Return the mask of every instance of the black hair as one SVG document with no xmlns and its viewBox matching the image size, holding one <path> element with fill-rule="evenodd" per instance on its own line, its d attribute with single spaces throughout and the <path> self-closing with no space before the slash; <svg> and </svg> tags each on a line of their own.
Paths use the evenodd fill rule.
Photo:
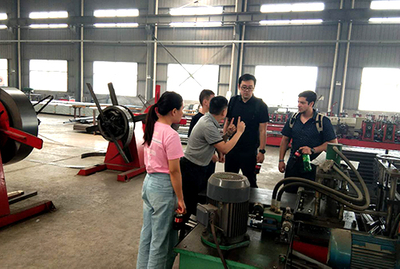
<svg viewBox="0 0 400 269">
<path fill-rule="evenodd" d="M 205 89 L 203 90 L 202 90 L 199 96 L 200 105 L 203 106 L 202 102 L 203 102 L 204 99 L 208 99 L 211 95 L 215 95 L 215 93 L 211 90 Z"/>
<path fill-rule="evenodd" d="M 217 97 L 212 98 L 210 102 L 210 107 L 209 112 L 214 115 L 220 115 L 223 110 L 228 107 L 228 101 L 225 97 L 221 96 L 217 96 Z"/>
<path fill-rule="evenodd" d="M 242 81 L 246 81 L 253 80 L 254 84 L 255 87 L 256 83 L 256 79 L 255 76 L 254 76 L 250 74 L 244 74 L 239 78 L 238 83 L 238 85 L 240 85 Z"/>
<path fill-rule="evenodd" d="M 167 92 L 169 91 L 163 93 L 158 101 L 155 105 L 151 106 L 148 112 L 146 119 L 146 123 L 144 133 L 144 143 L 150 146 L 152 139 L 154 128 L 155 123 L 158 119 L 156 112 L 156 107 L 160 115 L 166 115 L 175 108 L 175 109 L 179 110 L 183 105 L 183 101 L 182 96 L 174 92 Z"/>
<path fill-rule="evenodd" d="M 309 103 L 314 102 L 314 103 L 313 107 L 314 106 L 317 98 L 317 94 L 313 91 L 305 91 L 301 92 L 298 96 L 298 97 L 302 97 L 306 98 L 306 100 L 308 103 L 309 105 Z"/>
</svg>

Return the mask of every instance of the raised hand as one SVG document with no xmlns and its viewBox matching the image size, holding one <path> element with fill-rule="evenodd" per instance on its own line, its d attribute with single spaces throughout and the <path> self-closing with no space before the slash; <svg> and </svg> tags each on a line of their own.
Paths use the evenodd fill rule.
<svg viewBox="0 0 400 269">
<path fill-rule="evenodd" d="M 237 127 L 237 132 L 242 133 L 246 130 L 245 129 L 246 126 L 244 122 L 242 122 L 240 117 L 239 115 L 237 125 L 236 129 Z"/>
</svg>

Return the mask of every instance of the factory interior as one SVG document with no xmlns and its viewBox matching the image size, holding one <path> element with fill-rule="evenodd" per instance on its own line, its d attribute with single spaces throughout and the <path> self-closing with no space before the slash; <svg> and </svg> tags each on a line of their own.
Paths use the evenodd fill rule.
<svg viewBox="0 0 400 269">
<path fill-rule="evenodd" d="M 226 173 L 224 163 L 218 161 L 197 206 L 197 214 L 191 216 L 188 223 L 179 225 L 179 241 L 174 247 L 174 269 L 221 268 L 297 268 L 302 269 L 327 268 L 400 268 L 400 106 L 400 0 L 383 1 L 377 0 L 129 0 L 1 0 L 0 9 L 0 268 L 136 268 L 144 213 L 142 190 L 146 173 L 143 138 L 147 114 L 165 92 L 174 91 L 183 98 L 183 115 L 179 123 L 171 126 L 178 133 L 184 153 L 189 146 L 188 130 L 193 117 L 202 110 L 198 95 L 206 88 L 227 99 L 243 94 L 238 78 L 245 74 L 255 75 L 253 94 L 268 106 L 264 160 L 256 165 L 258 188 L 252 188 L 241 170 L 238 174 Z M 297 177 L 287 178 L 280 172 L 282 133 L 300 110 L 299 93 L 305 91 L 316 92 L 314 110 L 332 125 L 338 143 L 332 143 L 311 163 L 316 166 L 315 181 Z M 285 162 L 294 157 L 288 149 L 284 156 Z M 290 186 L 298 187 L 297 192 L 288 192 Z M 224 121 L 220 121 L 219 128 L 222 137 Z"/>
</svg>

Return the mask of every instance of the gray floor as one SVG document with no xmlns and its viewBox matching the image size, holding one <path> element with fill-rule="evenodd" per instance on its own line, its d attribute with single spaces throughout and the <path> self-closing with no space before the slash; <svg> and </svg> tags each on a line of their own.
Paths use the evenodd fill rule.
<svg viewBox="0 0 400 269">
<path fill-rule="evenodd" d="M 127 183 L 118 182 L 116 178 L 118 171 L 104 171 L 87 177 L 77 176 L 78 169 L 72 167 L 88 166 L 103 162 L 103 157 L 81 159 L 80 154 L 88 152 L 106 150 L 107 143 L 102 137 L 72 131 L 72 125 L 62 124 L 69 118 L 53 115 L 40 115 L 41 122 L 39 135 L 44 141 L 43 150 L 34 150 L 24 161 L 4 166 L 7 187 L 8 191 L 21 190 L 27 192 L 37 190 L 40 195 L 11 207 L 11 209 L 28 205 L 41 200 L 52 200 L 57 209 L 55 212 L 44 214 L 10 226 L 0 229 L 0 268 L 135 268 L 140 231 L 142 223 L 142 210 L 141 189 L 144 175 L 137 176 Z M 269 147 L 258 180 L 259 187 L 271 189 L 282 176 L 278 171 L 278 148 Z M 223 164 L 217 164 L 217 171 L 223 171 Z"/>
</svg>

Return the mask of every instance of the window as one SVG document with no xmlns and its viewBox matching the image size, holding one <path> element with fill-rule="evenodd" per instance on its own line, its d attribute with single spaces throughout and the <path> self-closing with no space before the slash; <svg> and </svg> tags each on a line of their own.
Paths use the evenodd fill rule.
<svg viewBox="0 0 400 269">
<path fill-rule="evenodd" d="M 109 94 L 108 83 L 112 82 L 115 90 L 116 95 L 121 96 L 137 96 L 137 63 L 129 62 L 119 62 L 97 61 L 93 62 L 93 89 L 96 94 Z"/>
<path fill-rule="evenodd" d="M 257 82 L 254 93 L 258 97 L 263 99 L 269 106 L 276 107 L 280 106 L 283 107 L 297 107 L 298 95 L 300 92 L 308 90 L 315 91 L 318 72 L 318 67 L 298 66 L 256 66 L 255 73 L 255 77 L 257 78 Z"/>
<path fill-rule="evenodd" d="M 213 91 L 217 94 L 218 85 L 219 69 L 219 65 L 200 65 L 184 64 L 183 67 L 178 64 L 169 64 L 168 66 L 167 91 L 174 91 L 178 93 L 182 96 L 184 100 L 190 100 L 194 101 L 199 99 L 200 92 L 204 89 L 209 89 Z M 193 77 L 188 74 L 189 71 Z"/>
<path fill-rule="evenodd" d="M 8 86 L 8 74 L 7 59 L 0 59 L 0 86 Z"/>
<path fill-rule="evenodd" d="M 359 110 L 394 112 L 399 112 L 398 100 L 400 99 L 400 69 L 396 68 L 363 68 L 362 74 L 359 104 Z"/>
<path fill-rule="evenodd" d="M 29 87 L 38 90 L 46 90 L 51 91 L 66 92 L 68 88 L 67 85 L 68 85 L 67 60 L 30 60 L 29 65 Z"/>
</svg>

